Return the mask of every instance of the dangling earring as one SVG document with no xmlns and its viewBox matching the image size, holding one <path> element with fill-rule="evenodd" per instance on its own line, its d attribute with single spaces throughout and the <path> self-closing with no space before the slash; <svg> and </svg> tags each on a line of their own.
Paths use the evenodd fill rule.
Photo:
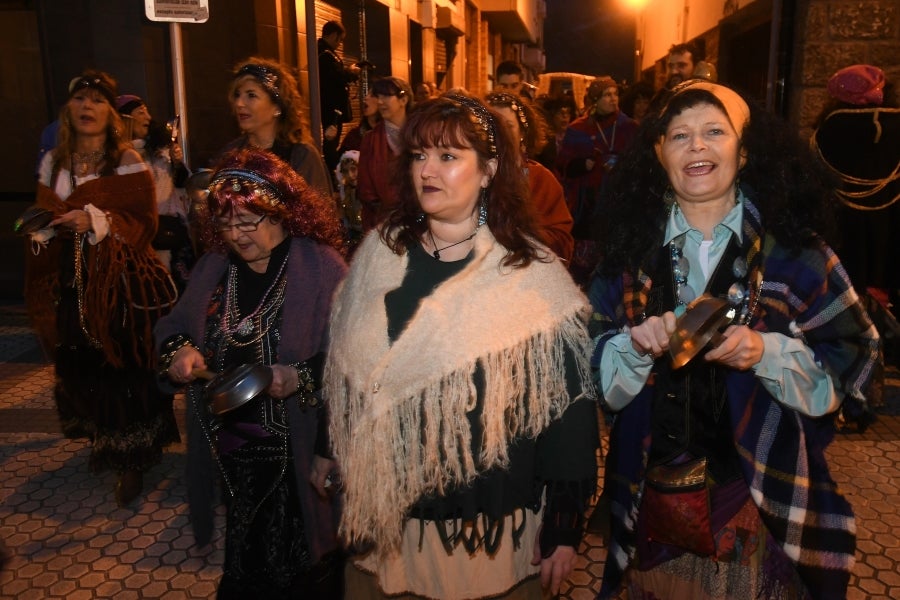
<svg viewBox="0 0 900 600">
<path fill-rule="evenodd" d="M 481 227 L 487 223 L 487 211 L 486 207 L 488 196 L 487 188 L 481 188 L 481 196 L 479 204 L 479 214 L 477 223 L 477 227 Z"/>
<path fill-rule="evenodd" d="M 675 194 L 673 189 L 670 185 L 666 190 L 663 195 L 663 199 L 666 204 L 671 205 L 675 204 L 676 201 Z"/>
<path fill-rule="evenodd" d="M 422 211 L 416 218 L 416 222 L 418 223 L 422 223 L 424 222 L 426 218 L 426 214 Z"/>
<path fill-rule="evenodd" d="M 279 110 L 278 110 L 274 113 L 276 117 L 280 117 L 282 114 L 283 113 Z"/>
</svg>

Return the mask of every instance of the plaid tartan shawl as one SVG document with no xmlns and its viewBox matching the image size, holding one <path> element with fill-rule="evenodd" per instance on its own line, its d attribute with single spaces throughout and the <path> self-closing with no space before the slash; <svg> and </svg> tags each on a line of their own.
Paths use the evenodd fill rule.
<svg viewBox="0 0 900 600">
<path fill-rule="evenodd" d="M 797 569 L 813 598 L 844 598 L 854 558 L 856 525 L 849 503 L 840 495 L 828 469 L 823 452 L 834 436 L 832 417 L 814 419 L 783 406 L 768 393 L 750 371 L 728 371 L 726 382 L 732 430 L 744 477 L 764 523 Z M 836 255 L 825 243 L 793 254 L 762 232 L 758 211 L 749 200 L 744 201 L 744 251 L 748 259 L 751 281 L 761 282 L 759 305 L 750 326 L 761 332 L 776 332 L 803 339 L 831 375 L 840 396 L 864 402 L 864 394 L 880 355 L 880 339 Z M 610 501 L 611 514 L 609 552 L 600 599 L 613 596 L 635 551 L 634 538 L 647 455 L 651 443 L 650 414 L 653 391 L 651 382 L 615 418 L 607 461 L 604 493 Z M 596 368 L 606 341 L 625 326 L 639 323 L 644 314 L 655 265 L 648 265 L 637 274 L 593 281 L 590 297 L 594 310 L 590 331 L 596 343 L 592 364 Z"/>
</svg>

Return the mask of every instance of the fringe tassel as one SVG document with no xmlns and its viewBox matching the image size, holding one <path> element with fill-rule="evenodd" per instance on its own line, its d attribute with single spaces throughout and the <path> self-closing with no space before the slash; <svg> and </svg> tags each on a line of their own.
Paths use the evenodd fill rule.
<svg viewBox="0 0 900 600">
<path fill-rule="evenodd" d="M 578 314 L 560 322 L 554 330 L 540 333 L 515 346 L 477 359 L 484 373 L 483 407 L 484 435 L 480 457 L 471 456 L 472 440 L 466 413 L 474 408 L 479 395 L 473 380 L 477 362 L 466 364 L 439 380 L 427 384 L 419 395 L 392 402 L 379 417 L 373 417 L 368 404 L 371 399 L 334 369 L 325 374 L 333 408 L 332 441 L 336 456 L 340 457 L 345 485 L 345 504 L 340 531 L 350 544 L 377 542 L 381 551 L 398 547 L 408 508 L 426 493 L 442 494 L 449 484 L 466 485 L 482 470 L 509 465 L 508 447 L 516 437 L 535 438 L 577 398 L 569 398 L 566 383 L 565 349 L 571 347 L 586 394 L 590 391 L 589 342 Z"/>
</svg>

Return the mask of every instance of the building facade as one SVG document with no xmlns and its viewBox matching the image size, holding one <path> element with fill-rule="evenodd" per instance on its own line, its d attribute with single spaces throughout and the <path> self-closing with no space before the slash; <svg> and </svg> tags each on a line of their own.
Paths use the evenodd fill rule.
<svg viewBox="0 0 900 600">
<path fill-rule="evenodd" d="M 900 81 L 900 1 L 889 0 L 647 0 L 636 14 L 636 42 L 637 68 L 643 79 L 661 86 L 665 79 L 665 62 L 668 49 L 674 43 L 693 42 L 704 50 L 706 59 L 717 67 L 719 81 L 736 87 L 755 97 L 799 126 L 802 132 L 809 135 L 813 123 L 827 101 L 826 83 L 831 74 L 845 66 L 861 63 L 873 64 L 883 69 L 889 81 Z"/>
</svg>

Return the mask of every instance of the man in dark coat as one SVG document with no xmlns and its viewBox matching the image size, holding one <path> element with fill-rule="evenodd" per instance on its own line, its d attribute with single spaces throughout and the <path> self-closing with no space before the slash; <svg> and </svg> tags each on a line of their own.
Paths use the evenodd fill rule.
<svg viewBox="0 0 900 600">
<path fill-rule="evenodd" d="M 328 21 L 323 25 L 321 36 L 318 41 L 318 56 L 320 99 L 322 115 L 323 139 L 322 146 L 324 158 L 330 172 L 333 172 L 339 160 L 338 146 L 340 141 L 343 124 L 352 120 L 352 107 L 350 101 L 349 84 L 358 79 L 359 67 L 355 66 L 345 67 L 338 53 L 346 34 L 343 25 L 336 21 Z"/>
</svg>

